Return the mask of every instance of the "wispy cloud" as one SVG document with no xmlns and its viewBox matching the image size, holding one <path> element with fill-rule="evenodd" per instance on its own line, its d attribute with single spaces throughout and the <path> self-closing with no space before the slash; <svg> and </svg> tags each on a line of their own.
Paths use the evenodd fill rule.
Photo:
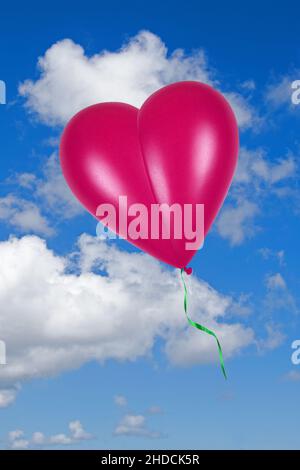
<svg viewBox="0 0 300 470">
<path fill-rule="evenodd" d="M 297 313 L 298 309 L 295 298 L 290 291 L 288 287 L 287 283 L 282 274 L 277 272 L 272 274 L 267 274 L 265 278 L 265 283 L 267 288 L 267 292 L 266 296 L 264 300 L 264 305 L 265 309 L 269 312 L 282 311 L 288 311 L 292 313 Z"/>
<path fill-rule="evenodd" d="M 163 410 L 160 406 L 156 405 L 152 405 L 147 411 L 150 415 L 154 415 L 163 414 Z"/>
<path fill-rule="evenodd" d="M 239 245 L 247 238 L 249 238 L 254 235 L 257 230 L 257 228 L 254 223 L 255 217 L 260 211 L 258 206 L 256 203 L 238 198 L 234 204 L 227 204 L 221 212 L 216 225 L 219 235 L 224 238 L 229 240 L 232 245 Z"/>
<path fill-rule="evenodd" d="M 280 266 L 284 266 L 285 264 L 285 251 L 282 249 L 277 251 L 266 247 L 262 248 L 261 247 L 258 251 L 264 260 L 275 259 L 277 260 Z"/>
<path fill-rule="evenodd" d="M 283 343 L 286 338 L 286 336 L 283 332 L 280 326 L 274 323 L 267 323 L 264 327 L 267 333 L 265 337 L 258 340 L 257 340 L 256 344 L 259 352 L 263 352 L 273 350 L 277 348 Z"/>
<path fill-rule="evenodd" d="M 35 233 L 49 236 L 54 234 L 54 230 L 49 224 L 47 219 L 42 215 L 39 206 L 31 201 L 21 198 L 20 198 L 13 194 L 8 194 L 7 196 L 0 198 L 0 220 L 9 226 L 14 228 L 21 233 Z"/>
<path fill-rule="evenodd" d="M 289 184 L 292 179 L 296 179 L 298 168 L 296 162 L 296 158 L 291 154 L 274 161 L 269 161 L 265 151 L 261 149 L 252 150 L 242 147 L 240 151 L 238 165 L 227 200 L 221 211 L 216 223 L 216 227 L 219 234 L 233 245 L 239 245 L 249 238 L 253 237 L 260 229 L 256 219 L 261 213 L 263 205 L 269 197 L 280 199 L 285 196 L 285 189 L 291 190 Z"/>
<path fill-rule="evenodd" d="M 279 108 L 284 106 L 291 110 L 295 108 L 292 103 L 292 98 L 291 100 L 293 90 L 292 88 L 292 84 L 295 79 L 299 77 L 299 71 L 293 71 L 295 72 L 283 76 L 278 78 L 277 80 L 270 84 L 268 86 L 265 93 L 265 97 L 267 104 L 274 108 Z"/>
<path fill-rule="evenodd" d="M 38 169 L 41 175 L 37 176 L 37 174 L 31 173 L 19 173 L 7 180 L 7 185 L 14 185 L 15 195 L 10 197 L 18 198 L 18 189 L 22 190 L 23 200 L 39 206 L 48 216 L 53 215 L 57 218 L 69 219 L 83 213 L 84 209 L 72 194 L 63 177 L 57 153 L 53 152 L 48 158 L 43 161 L 42 167 Z"/>
<path fill-rule="evenodd" d="M 266 276 L 266 284 L 269 290 L 281 289 L 285 290 L 287 286 L 286 287 L 286 283 L 283 277 L 280 273 L 274 273 L 276 274 L 271 274 Z"/>
<path fill-rule="evenodd" d="M 299 382 L 300 380 L 300 371 L 295 369 L 294 370 L 290 370 L 287 374 L 285 374 L 283 378 L 288 381 L 293 382 Z"/>
<path fill-rule="evenodd" d="M 6 179 L 3 183 L 3 187 L 9 188 L 8 194 L 0 199 L 0 220 L 8 226 L 13 228 L 20 233 L 31 233 L 43 235 L 47 237 L 52 236 L 56 234 L 56 228 L 59 222 L 84 214 L 84 209 L 72 194 L 65 181 L 62 174 L 58 159 L 58 155 L 54 152 L 43 163 L 41 170 L 37 168 L 37 174 L 28 172 L 24 173 L 19 173 Z"/>
<path fill-rule="evenodd" d="M 125 407 L 127 405 L 127 401 L 126 397 L 125 397 L 122 395 L 116 395 L 114 398 L 114 400 L 115 404 L 121 407 Z"/>
<path fill-rule="evenodd" d="M 19 388 L 20 387 L 14 387 L 10 388 L 4 388 L 0 389 L 0 408 L 5 408 L 14 402 L 16 398 L 17 392 Z"/>
</svg>

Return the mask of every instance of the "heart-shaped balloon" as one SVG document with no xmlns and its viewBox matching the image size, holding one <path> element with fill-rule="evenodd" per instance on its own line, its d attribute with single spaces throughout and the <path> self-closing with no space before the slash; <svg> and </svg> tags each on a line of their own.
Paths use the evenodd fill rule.
<svg viewBox="0 0 300 470">
<path fill-rule="evenodd" d="M 68 184 L 75 195 L 91 214 L 103 221 L 104 214 L 96 211 L 100 205 L 112 205 L 116 212 L 116 221 L 107 223 L 108 227 L 147 253 L 175 267 L 185 268 L 203 242 L 203 237 L 196 241 L 196 246 L 188 250 L 184 229 L 181 238 L 170 232 L 169 237 L 163 236 L 164 216 L 155 235 L 150 231 L 153 215 L 152 208 L 162 204 L 195 207 L 200 204 L 204 205 L 204 224 L 203 235 L 206 235 L 226 196 L 236 167 L 238 151 L 238 129 L 232 109 L 223 96 L 208 85 L 187 81 L 166 86 L 149 97 L 140 109 L 123 103 L 104 103 L 91 106 L 81 111 L 72 118 L 64 130 L 61 141 L 60 154 L 63 173 Z M 140 228 L 134 232 L 127 231 L 132 223 Z M 138 209 L 141 205 L 147 209 L 141 214 Z M 142 216 L 137 223 L 137 212 Z M 141 236 L 132 235 L 139 232 Z M 141 219 L 144 225 L 141 230 Z"/>
</svg>

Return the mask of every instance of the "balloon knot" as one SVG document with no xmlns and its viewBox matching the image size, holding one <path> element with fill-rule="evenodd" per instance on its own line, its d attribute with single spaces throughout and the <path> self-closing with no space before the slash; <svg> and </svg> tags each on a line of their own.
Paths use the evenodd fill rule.
<svg viewBox="0 0 300 470">
<path fill-rule="evenodd" d="M 184 267 L 184 270 L 187 275 L 191 275 L 193 271 L 192 268 L 193 267 Z"/>
</svg>

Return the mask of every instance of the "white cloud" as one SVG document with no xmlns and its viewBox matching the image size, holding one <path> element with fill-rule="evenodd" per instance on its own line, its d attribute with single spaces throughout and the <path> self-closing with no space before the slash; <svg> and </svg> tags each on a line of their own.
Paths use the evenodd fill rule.
<svg viewBox="0 0 300 470">
<path fill-rule="evenodd" d="M 267 334 L 265 338 L 258 340 L 256 344 L 257 344 L 258 350 L 261 352 L 269 350 L 273 350 L 280 346 L 284 341 L 286 339 L 286 335 L 281 331 L 280 326 L 273 323 L 266 323 L 265 327 Z"/>
<path fill-rule="evenodd" d="M 131 360 L 151 354 L 156 338 L 164 340 L 167 356 L 171 362 L 183 364 L 192 362 L 196 363 L 219 362 L 215 340 L 188 327 L 183 311 L 183 295 L 177 271 L 164 270 L 160 263 L 145 254 L 124 252 L 93 237 L 82 235 L 79 241 L 77 275 L 70 273 L 70 257 L 56 256 L 39 237 L 31 236 L 0 242 L 1 269 L 0 274 L 0 324 L 1 338 L 6 342 L 8 351 L 7 366 L 0 368 L 0 390 L 29 379 L 53 375 L 69 369 L 76 368 L 91 360 L 97 360 L 101 363 L 108 359 Z M 225 357 L 232 356 L 253 342 L 253 331 L 237 323 L 225 323 L 234 300 L 219 293 L 207 284 L 194 276 L 189 281 L 192 288 L 190 299 L 190 315 L 215 330 L 221 339 Z M 91 269 L 97 264 L 107 275 L 93 273 Z"/>
<path fill-rule="evenodd" d="M 43 445 L 46 441 L 46 439 L 45 435 L 41 432 L 34 432 L 32 436 L 32 444 L 35 445 L 39 446 Z"/>
<path fill-rule="evenodd" d="M 280 107 L 284 105 L 289 105 L 290 107 L 292 103 L 291 101 L 292 91 L 291 85 L 294 79 L 289 76 L 284 76 L 275 83 L 268 86 L 265 96 L 267 103 L 276 108 Z"/>
<path fill-rule="evenodd" d="M 166 46 L 158 36 L 148 31 L 141 31 L 122 46 L 120 50 L 113 52 L 103 50 L 89 58 L 82 47 L 67 38 L 52 45 L 38 61 L 40 76 L 36 81 L 27 80 L 19 86 L 19 93 L 26 98 L 26 105 L 28 109 L 38 115 L 43 122 L 50 125 L 63 125 L 79 110 L 94 103 L 106 101 L 123 101 L 139 107 L 152 92 L 167 84 L 182 80 L 196 80 L 213 84 L 213 74 L 209 69 L 204 52 L 200 50 L 188 55 L 180 48 L 169 54 Z M 240 126 L 248 127 L 257 122 L 254 110 L 242 96 L 230 91 L 227 96 L 231 103 L 239 121 Z"/>
<path fill-rule="evenodd" d="M 252 79 L 248 79 L 250 80 L 247 80 L 241 83 L 241 87 L 249 91 L 252 91 L 256 89 L 256 84 L 254 80 Z"/>
<path fill-rule="evenodd" d="M 185 332 L 177 335 L 173 335 L 169 340 L 166 346 L 166 352 L 169 359 L 174 365 L 185 366 L 196 364 L 199 362 L 199 357 L 201 357 L 203 362 L 210 362 L 211 352 L 211 343 L 212 337 L 206 336 L 199 342 L 199 337 L 197 331 Z M 231 356 L 238 353 L 246 344 L 250 345 L 253 341 L 253 334 L 252 330 L 239 324 L 224 325 L 224 323 L 218 333 L 218 338 L 222 345 L 226 343 L 226 355 Z M 217 347 L 215 341 L 213 341 L 214 346 Z"/>
<path fill-rule="evenodd" d="M 272 258 L 274 258 L 278 260 L 280 266 L 284 266 L 285 264 L 285 251 L 283 250 L 276 251 L 266 247 L 265 247 L 258 250 L 263 259 L 268 260 Z"/>
<path fill-rule="evenodd" d="M 69 445 L 73 443 L 72 438 L 68 436 L 63 433 L 59 433 L 61 434 L 58 434 L 51 436 L 49 440 L 50 444 L 57 445 Z"/>
<path fill-rule="evenodd" d="M 28 449 L 29 445 L 30 444 L 28 440 L 24 439 L 18 439 L 16 440 L 15 440 L 11 443 L 10 448 L 13 450 L 23 450 Z"/>
<path fill-rule="evenodd" d="M 256 203 L 245 200 L 239 199 L 234 206 L 227 204 L 221 212 L 217 220 L 216 226 L 219 234 L 224 238 L 229 240 L 232 245 L 239 245 L 247 238 L 251 237 L 255 232 L 254 220 L 256 215 L 259 213 L 259 208 Z"/>
<path fill-rule="evenodd" d="M 20 429 L 15 430 L 11 431 L 10 431 L 8 435 L 9 441 L 13 442 L 14 441 L 20 438 L 24 435 L 24 431 Z"/>
<path fill-rule="evenodd" d="M 294 297 L 289 290 L 286 281 L 280 273 L 273 274 L 268 274 L 265 278 L 265 283 L 268 290 L 266 296 L 264 300 L 264 304 L 267 311 L 271 312 L 275 312 L 277 310 L 286 311 L 294 313 L 298 312 L 297 304 Z"/>
<path fill-rule="evenodd" d="M 116 405 L 123 407 L 127 405 L 127 401 L 126 397 L 125 397 L 122 395 L 117 395 L 114 397 L 114 401 Z"/>
<path fill-rule="evenodd" d="M 276 254 L 279 261 L 280 266 L 286 265 L 285 264 L 285 251 L 283 250 L 281 250 L 276 253 Z"/>
<path fill-rule="evenodd" d="M 268 160 L 264 150 L 260 149 L 250 150 L 243 147 L 240 150 L 239 160 L 237 168 L 227 200 L 219 215 L 216 225 L 219 234 L 224 238 L 229 240 L 232 245 L 238 245 L 254 235 L 258 231 L 259 227 L 256 223 L 256 219 L 260 212 L 263 201 L 272 195 L 272 197 L 282 197 L 285 193 L 284 191 L 291 178 L 295 178 L 297 174 L 297 166 L 295 156 L 288 154 L 287 156 L 271 162 Z"/>
<path fill-rule="evenodd" d="M 3 388 L 5 389 L 0 389 L 0 408 L 4 408 L 8 406 L 14 402 L 17 394 L 17 389 L 15 388 L 11 388 L 7 389 Z"/>
<path fill-rule="evenodd" d="M 231 314 L 235 316 L 244 317 L 248 317 L 253 311 L 253 306 L 251 300 L 252 294 L 246 293 L 241 293 L 233 304 L 231 308 Z"/>
<path fill-rule="evenodd" d="M 240 129 L 247 128 L 255 125 L 256 132 L 260 127 L 262 123 L 262 119 L 255 115 L 255 110 L 243 96 L 235 92 L 230 92 L 228 93 L 223 93 L 226 98 L 230 103 L 234 111 Z"/>
<path fill-rule="evenodd" d="M 153 438 L 157 438 L 161 437 L 160 432 L 152 431 L 148 428 L 146 419 L 144 415 L 127 414 L 122 418 L 120 422 L 113 433 L 117 436 L 123 435 L 128 436 L 142 437 Z"/>
<path fill-rule="evenodd" d="M 92 435 L 84 430 L 84 429 L 80 421 L 78 420 L 74 420 L 76 421 L 71 421 L 69 424 L 69 429 L 73 440 L 76 441 L 90 440 L 92 437 Z"/>
<path fill-rule="evenodd" d="M 284 279 L 280 273 L 276 273 L 272 275 L 268 275 L 266 278 L 266 284 L 269 290 L 270 289 L 286 289 L 286 283 Z"/>
<path fill-rule="evenodd" d="M 17 450 L 23 450 L 28 448 L 29 446 L 29 441 L 23 437 L 24 435 L 24 431 L 20 429 L 15 430 L 11 431 L 8 434 L 8 445 L 10 449 Z"/>
<path fill-rule="evenodd" d="M 38 206 L 34 203 L 11 194 L 8 195 L 0 199 L 0 220 L 20 231 L 22 233 L 32 233 L 32 232 L 44 235 L 51 235 L 54 233 L 53 229 L 49 226 L 46 218 L 42 215 Z"/>
<path fill-rule="evenodd" d="M 63 216 L 66 220 L 83 213 L 83 208 L 72 193 L 66 183 L 62 173 L 57 154 L 53 153 L 45 163 L 43 169 L 43 178 L 36 180 L 35 197 L 41 200 L 42 204 L 46 206 L 46 208 L 57 215 Z"/>
<path fill-rule="evenodd" d="M 51 226 L 50 221 L 55 220 L 56 225 L 58 220 L 66 220 L 85 213 L 84 209 L 71 192 L 62 174 L 57 153 L 53 152 L 50 156 L 43 164 L 41 177 L 31 173 L 21 173 L 9 178 L 4 182 L 8 185 L 13 185 L 13 191 L 0 199 L 0 220 L 22 233 L 33 233 L 48 236 L 55 234 L 55 230 Z"/>
<path fill-rule="evenodd" d="M 43 445 L 47 444 L 48 445 L 69 445 L 80 442 L 93 439 L 93 435 L 85 431 L 80 420 L 70 421 L 69 426 L 69 434 L 61 433 L 50 436 L 48 439 L 44 437 L 43 441 Z"/>
<path fill-rule="evenodd" d="M 34 174 L 26 172 L 27 173 L 18 174 L 16 178 L 16 183 L 21 187 L 27 189 L 31 189 L 35 183 L 36 177 Z"/>
<path fill-rule="evenodd" d="M 85 431 L 80 421 L 76 420 L 69 423 L 69 434 L 61 433 L 53 435 L 48 437 L 43 433 L 39 431 L 33 433 L 31 438 L 24 438 L 24 431 L 19 429 L 12 431 L 8 433 L 8 444 L 9 448 L 14 449 L 24 449 L 40 447 L 49 447 L 58 445 L 61 446 L 67 446 L 72 444 L 81 442 L 87 440 L 93 439 L 93 435 Z"/>
<path fill-rule="evenodd" d="M 272 165 L 267 161 L 260 158 L 260 159 L 252 162 L 252 167 L 251 169 L 254 175 L 256 175 L 266 182 L 272 184 L 279 182 L 283 179 L 288 178 L 294 175 L 296 168 L 295 159 L 291 158 L 284 159 L 277 163 Z"/>
<path fill-rule="evenodd" d="M 262 183 L 266 183 L 270 185 L 273 185 L 288 178 L 295 176 L 297 169 L 296 160 L 293 155 L 289 155 L 276 161 L 268 161 L 265 151 L 259 148 L 254 150 L 250 150 L 244 147 L 243 146 L 240 150 L 238 165 L 234 178 L 234 185 L 236 186 L 246 184 L 250 184 L 258 189 Z"/>
</svg>

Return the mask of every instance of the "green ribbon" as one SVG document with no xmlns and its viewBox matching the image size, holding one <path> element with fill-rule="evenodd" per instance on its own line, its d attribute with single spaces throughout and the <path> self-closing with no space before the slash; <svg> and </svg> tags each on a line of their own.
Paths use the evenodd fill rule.
<svg viewBox="0 0 300 470">
<path fill-rule="evenodd" d="M 209 329 L 197 323 L 190 319 L 187 312 L 187 298 L 188 296 L 186 284 L 183 275 L 184 269 L 181 269 L 181 278 L 183 283 L 184 291 L 184 310 L 189 324 L 194 327 L 214 337 L 216 340 L 218 348 L 220 364 L 224 376 L 226 380 L 227 378 L 223 357 L 223 355 L 221 345 L 215 333 Z"/>
</svg>

